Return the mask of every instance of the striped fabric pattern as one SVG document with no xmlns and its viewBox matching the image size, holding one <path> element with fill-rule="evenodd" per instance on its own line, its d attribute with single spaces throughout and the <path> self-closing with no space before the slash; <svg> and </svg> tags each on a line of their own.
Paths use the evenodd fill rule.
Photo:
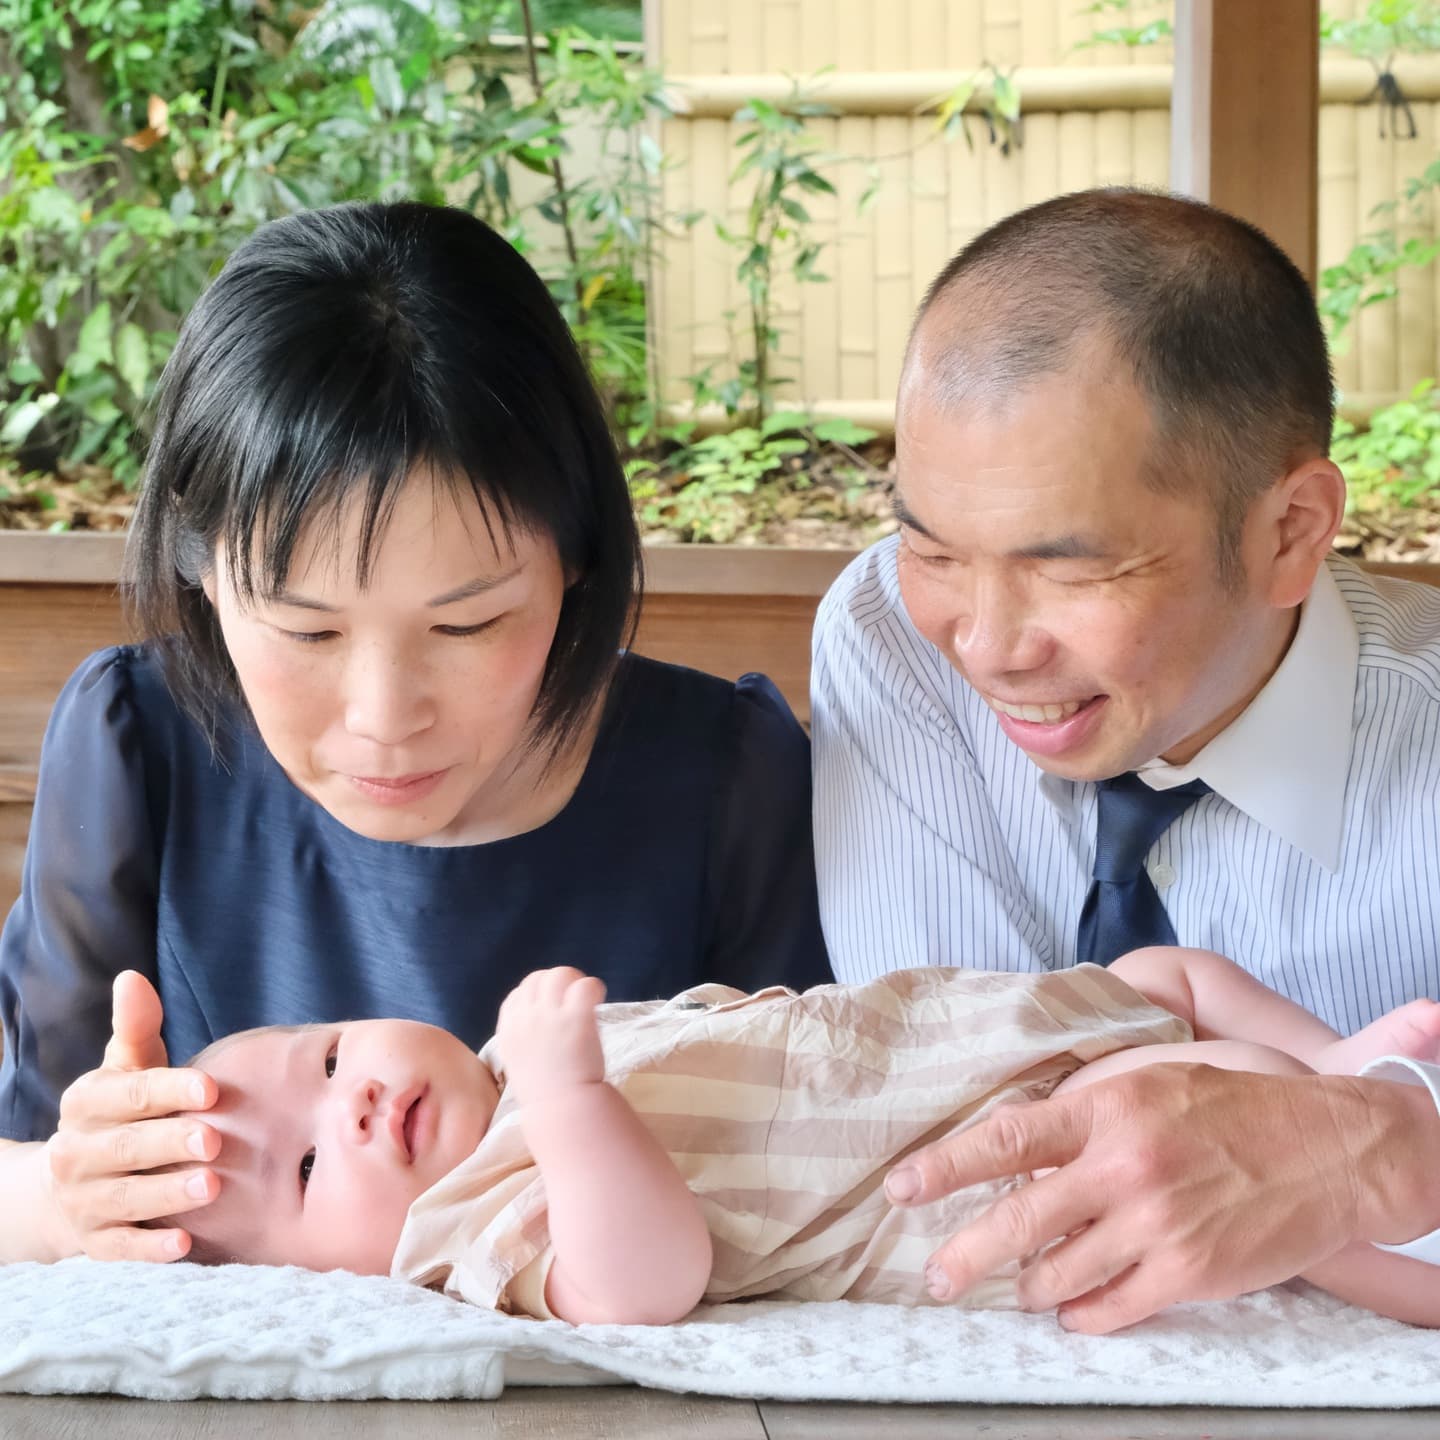
<svg viewBox="0 0 1440 1440">
<path fill-rule="evenodd" d="M 1085 965 L 1060 974 L 1024 975 L 929 969 L 887 975 L 862 986 L 822 985 L 800 995 L 776 986 L 749 997 L 719 984 L 697 987 L 668 1002 L 604 1005 L 599 1012 L 608 1076 L 659 1140 L 701 1201 L 716 1256 L 706 1299 L 717 1301 L 760 1295 L 929 1304 L 921 1280 L 924 1262 L 940 1242 L 986 1207 L 1005 1186 L 976 1186 L 924 1207 L 896 1211 L 884 1199 L 882 1180 L 893 1163 L 914 1148 L 973 1124 L 1005 1100 L 1040 1098 L 1081 1064 L 1120 1048 L 1188 1040 L 1189 1028 L 1104 969 Z M 486 1138 L 471 1158 L 413 1204 L 391 1273 L 483 1305 L 548 1317 L 542 1292 L 550 1261 L 543 1182 L 525 1146 L 518 1109 L 505 1091 Z M 1002 1274 L 970 1294 L 968 1305 L 1013 1307 L 1013 1277 Z M 493 1044 L 480 1053 L 504 1085 L 503 1068 Z"/>
<path fill-rule="evenodd" d="M 841 980 L 862 981 L 898 967 L 957 964 L 1016 971 L 1060 970 L 1074 962 L 1079 917 L 1092 868 L 1096 811 L 1095 786 L 1049 780 L 1046 798 L 1037 767 L 1006 738 L 987 706 L 910 623 L 899 598 L 894 538 L 856 558 L 819 609 L 812 669 L 816 847 L 823 923 L 835 972 Z M 1338 557 L 1326 563 L 1359 629 L 1360 652 L 1339 868 L 1332 872 L 1214 793 L 1199 800 L 1162 836 L 1150 853 L 1151 871 L 1174 871 L 1162 897 L 1181 944 L 1218 950 L 1346 1034 L 1411 998 L 1440 995 L 1440 590 L 1373 576 Z M 1296 763 L 1305 764 L 1304 737 L 1296 736 Z"/>
</svg>

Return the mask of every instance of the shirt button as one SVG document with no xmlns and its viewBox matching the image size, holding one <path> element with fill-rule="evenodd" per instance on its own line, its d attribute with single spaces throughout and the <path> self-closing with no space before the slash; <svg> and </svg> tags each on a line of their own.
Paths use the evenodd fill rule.
<svg viewBox="0 0 1440 1440">
<path fill-rule="evenodd" d="M 1177 873 L 1173 866 L 1163 862 L 1159 862 L 1149 869 L 1150 877 L 1157 890 L 1166 888 L 1173 884 L 1177 878 Z"/>
</svg>

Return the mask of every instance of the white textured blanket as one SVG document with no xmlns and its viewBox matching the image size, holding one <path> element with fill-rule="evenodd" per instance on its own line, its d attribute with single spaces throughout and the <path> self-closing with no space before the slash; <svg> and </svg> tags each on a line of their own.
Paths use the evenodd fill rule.
<svg viewBox="0 0 1440 1440">
<path fill-rule="evenodd" d="M 509 1384 L 574 1384 L 614 1380 L 684 1391 L 773 1399 L 1405 1407 L 1440 1405 L 1440 1347 L 1435 1334 L 1375 1318 L 1301 1284 L 1222 1305 L 1179 1307 L 1121 1336 L 1096 1339 L 1065 1334 L 1051 1317 L 845 1304 L 756 1303 L 705 1308 L 673 1327 L 572 1326 L 504 1317 L 389 1280 L 281 1269 L 102 1265 L 73 1259 L 52 1267 L 24 1264 L 0 1268 L 0 1392 L 109 1393 L 158 1398 L 491 1398 Z"/>
</svg>

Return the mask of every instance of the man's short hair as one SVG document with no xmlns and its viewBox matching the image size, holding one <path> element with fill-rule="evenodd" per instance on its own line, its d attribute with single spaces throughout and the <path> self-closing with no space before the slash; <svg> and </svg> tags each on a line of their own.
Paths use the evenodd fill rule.
<svg viewBox="0 0 1440 1440">
<path fill-rule="evenodd" d="M 1307 280 L 1279 247 L 1255 226 L 1195 200 L 1137 189 L 1111 188 L 1070 193 L 1019 211 L 988 229 L 958 253 L 933 282 L 918 312 L 909 350 L 921 334 L 931 392 L 944 409 L 994 401 L 1074 362 L 1082 345 L 1099 340 L 1128 368 L 1148 404 L 1157 442 L 1143 463 L 1147 481 L 1160 491 L 1193 494 L 1198 484 L 1208 489 L 1217 514 L 1221 571 L 1235 578 L 1240 533 L 1251 504 L 1300 459 L 1328 453 L 1334 417 L 1334 387 L 1324 333 Z M 932 311 L 945 311 L 943 327 L 925 321 Z"/>
</svg>

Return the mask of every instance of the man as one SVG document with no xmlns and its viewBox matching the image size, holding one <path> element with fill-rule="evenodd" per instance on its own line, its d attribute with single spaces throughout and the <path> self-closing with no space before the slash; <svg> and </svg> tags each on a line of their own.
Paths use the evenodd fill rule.
<svg viewBox="0 0 1440 1440">
<path fill-rule="evenodd" d="M 1328 458 L 1334 396 L 1323 334 L 1304 278 L 1258 230 L 1201 204 L 1129 190 L 1063 196 L 1005 219 L 960 252 L 929 290 L 912 335 L 898 397 L 896 510 L 901 534 L 863 554 L 835 584 L 817 619 L 813 681 L 817 845 L 823 921 L 837 976 L 852 981 L 908 965 L 1054 969 L 1159 942 L 1215 948 L 1346 1033 L 1410 998 L 1440 992 L 1440 591 L 1372 578 L 1329 554 L 1344 511 L 1344 479 Z M 1416 1242 L 1403 1252 L 1440 1263 L 1439 1068 L 1405 1061 L 1365 1079 L 1256 1077 L 1193 1066 L 1159 1066 L 1019 1110 L 922 1154 L 890 1180 L 892 1198 L 914 1204 L 983 1177 L 1059 1167 L 1010 1196 L 936 1254 L 932 1294 L 960 1293 L 1002 1263 L 1066 1236 L 1024 1273 L 1021 1300 L 1079 1330 L 1114 1330 L 1178 1299 L 1226 1297 L 1310 1270 L 1351 1241 Z"/>
</svg>

